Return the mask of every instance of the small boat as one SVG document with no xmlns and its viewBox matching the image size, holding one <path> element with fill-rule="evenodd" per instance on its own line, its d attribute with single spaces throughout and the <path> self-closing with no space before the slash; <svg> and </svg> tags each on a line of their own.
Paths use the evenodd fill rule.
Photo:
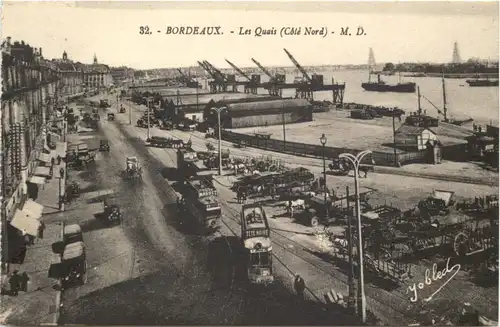
<svg viewBox="0 0 500 327">
<path fill-rule="evenodd" d="M 466 80 L 466 83 L 469 84 L 470 87 L 488 87 L 499 86 L 499 80 L 481 79 L 476 79 L 474 80 Z"/>
<path fill-rule="evenodd" d="M 380 79 L 380 75 L 378 75 L 378 82 L 371 82 L 369 81 L 361 84 L 362 88 L 367 91 L 386 92 L 409 93 L 415 93 L 416 89 L 416 83 L 411 82 L 403 83 L 391 84 L 387 84 Z"/>
</svg>

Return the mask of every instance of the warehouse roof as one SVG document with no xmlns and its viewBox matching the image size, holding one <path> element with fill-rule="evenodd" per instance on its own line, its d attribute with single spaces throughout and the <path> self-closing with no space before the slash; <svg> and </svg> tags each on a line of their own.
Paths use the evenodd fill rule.
<svg viewBox="0 0 500 327">
<path fill-rule="evenodd" d="M 266 97 L 264 96 L 260 96 L 252 95 L 241 93 L 228 94 L 229 93 L 217 94 L 204 95 L 196 96 L 196 94 L 185 96 L 180 97 L 182 105 L 187 105 L 199 103 L 200 104 L 206 104 L 212 101 L 216 102 L 223 101 L 229 101 L 245 99 L 257 99 Z M 176 95 L 172 94 L 168 95 L 162 94 L 163 98 L 173 99 L 176 103 Z"/>
<path fill-rule="evenodd" d="M 430 129 L 425 127 L 415 126 L 407 125 L 405 124 L 401 126 L 396 130 L 396 133 L 400 134 L 413 135 L 420 135 L 424 130 L 428 130 L 432 132 L 433 134 L 437 134 L 435 132 Z"/>
<path fill-rule="evenodd" d="M 262 101 L 256 102 L 252 102 L 232 103 L 226 104 L 227 109 L 229 113 L 241 112 L 248 111 L 258 111 L 278 109 L 287 109 L 303 107 L 311 107 L 311 104 L 305 99 L 284 99 L 282 100 Z"/>
</svg>

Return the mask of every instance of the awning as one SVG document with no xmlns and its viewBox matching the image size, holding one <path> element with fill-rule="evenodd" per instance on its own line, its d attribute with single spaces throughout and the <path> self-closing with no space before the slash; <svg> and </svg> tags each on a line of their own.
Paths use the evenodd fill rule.
<svg viewBox="0 0 500 327">
<path fill-rule="evenodd" d="M 38 230 L 40 225 L 39 221 L 28 213 L 22 210 L 16 209 L 14 217 L 10 223 L 12 226 L 21 231 L 25 234 L 28 234 L 36 237 L 38 234 Z"/>
<path fill-rule="evenodd" d="M 65 142 L 57 142 L 56 145 L 56 155 L 58 155 L 62 157 L 64 157 L 66 156 L 67 148 L 67 143 Z"/>
<path fill-rule="evenodd" d="M 35 169 L 34 175 L 43 176 L 50 176 L 50 169 L 47 167 L 40 167 L 40 166 Z"/>
<path fill-rule="evenodd" d="M 43 212 L 44 206 L 30 199 L 28 199 L 25 203 L 22 210 L 23 211 L 29 214 L 37 220 L 41 218 Z"/>
<path fill-rule="evenodd" d="M 39 160 L 43 162 L 49 163 L 51 162 L 51 158 L 49 154 L 43 153 L 39 153 L 38 157 L 38 161 Z"/>
<path fill-rule="evenodd" d="M 38 176 L 33 176 L 29 178 L 28 182 L 35 184 L 41 185 L 45 184 L 46 179 L 44 178 L 46 177 Z"/>
</svg>

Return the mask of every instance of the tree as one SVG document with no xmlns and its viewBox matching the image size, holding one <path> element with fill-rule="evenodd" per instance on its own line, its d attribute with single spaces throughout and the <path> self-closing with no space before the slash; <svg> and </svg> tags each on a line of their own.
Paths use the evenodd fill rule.
<svg viewBox="0 0 500 327">
<path fill-rule="evenodd" d="M 394 69 L 394 64 L 392 63 L 386 63 L 383 69 L 383 71 L 393 71 Z"/>
</svg>

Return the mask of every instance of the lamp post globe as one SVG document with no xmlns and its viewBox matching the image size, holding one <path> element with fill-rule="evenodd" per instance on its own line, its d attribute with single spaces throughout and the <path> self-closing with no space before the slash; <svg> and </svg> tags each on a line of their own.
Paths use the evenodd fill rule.
<svg viewBox="0 0 500 327">
<path fill-rule="evenodd" d="M 320 136 L 320 141 L 323 146 L 326 144 L 327 140 L 327 139 L 324 133 L 323 133 L 321 137 Z"/>
</svg>

